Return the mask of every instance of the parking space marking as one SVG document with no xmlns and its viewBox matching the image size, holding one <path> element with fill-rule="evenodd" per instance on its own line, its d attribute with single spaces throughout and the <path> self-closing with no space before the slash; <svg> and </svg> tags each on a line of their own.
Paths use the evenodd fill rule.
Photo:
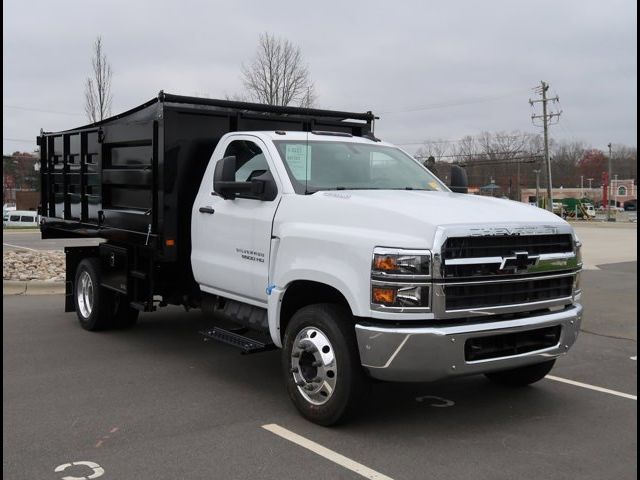
<svg viewBox="0 0 640 480">
<path fill-rule="evenodd" d="M 626 398 L 637 401 L 637 396 L 604 388 L 584 383 L 549 375 L 544 378 L 551 380 L 564 383 L 588 389 L 621 397 Z"/>
<path fill-rule="evenodd" d="M 77 462 L 68 463 L 57 466 L 53 471 L 58 473 L 63 472 L 69 468 L 73 466 L 77 466 L 79 465 L 88 467 L 94 472 L 87 476 L 78 477 L 74 476 L 67 476 L 61 477 L 61 480 L 88 480 L 97 478 L 104 475 L 105 471 L 100 465 L 94 462 L 90 461 L 75 461 Z"/>
<path fill-rule="evenodd" d="M 3 243 L 3 246 L 6 246 L 19 249 L 22 249 L 34 252 L 38 252 L 38 250 L 22 246 L 14 245 L 6 243 Z"/>
<path fill-rule="evenodd" d="M 344 456 L 319 444 L 286 429 L 276 424 L 268 424 L 262 426 L 262 428 L 315 453 L 337 464 L 362 476 L 368 479 L 375 480 L 392 480 L 391 478 Z"/>
</svg>

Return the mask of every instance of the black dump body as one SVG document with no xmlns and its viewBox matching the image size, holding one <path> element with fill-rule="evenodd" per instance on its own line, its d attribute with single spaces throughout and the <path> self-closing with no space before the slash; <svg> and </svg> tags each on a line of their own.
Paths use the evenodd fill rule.
<svg viewBox="0 0 640 480">
<path fill-rule="evenodd" d="M 342 132 L 361 137 L 371 133 L 375 116 L 370 112 L 358 113 L 276 106 L 172 95 L 161 92 L 157 98 L 129 111 L 97 123 L 57 133 L 42 132 L 38 140 L 41 158 L 41 190 L 42 238 L 98 237 L 104 239 L 119 252 L 124 252 L 127 276 L 144 277 L 144 295 L 136 294 L 144 303 L 155 294 L 184 296 L 192 292 L 194 284 L 190 263 L 192 205 L 199 188 L 205 169 L 220 138 L 228 132 L 267 130 L 311 131 L 316 130 Z"/>
</svg>

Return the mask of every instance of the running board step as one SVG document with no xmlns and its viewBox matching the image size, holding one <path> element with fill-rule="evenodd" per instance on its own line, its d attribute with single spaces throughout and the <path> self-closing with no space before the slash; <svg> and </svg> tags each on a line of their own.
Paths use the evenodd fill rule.
<svg viewBox="0 0 640 480">
<path fill-rule="evenodd" d="M 223 329 L 218 327 L 214 327 L 210 329 L 201 331 L 200 333 L 205 336 L 205 339 L 213 339 L 240 349 L 242 354 L 246 354 L 257 353 L 265 351 L 273 350 L 277 348 L 273 343 L 265 343 L 259 340 Z"/>
</svg>

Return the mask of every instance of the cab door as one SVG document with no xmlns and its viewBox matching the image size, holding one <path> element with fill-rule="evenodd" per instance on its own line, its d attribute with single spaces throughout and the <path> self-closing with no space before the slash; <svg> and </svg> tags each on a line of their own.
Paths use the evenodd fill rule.
<svg viewBox="0 0 640 480">
<path fill-rule="evenodd" d="M 238 299 L 257 305 L 266 307 L 271 239 L 273 219 L 281 197 L 281 188 L 275 171 L 274 164 L 264 143 L 257 138 L 249 135 L 236 135 L 223 140 L 226 144 L 215 153 L 209 166 L 194 205 L 192 225 L 192 265 L 195 278 L 203 291 Z M 216 161 L 228 156 L 236 156 L 236 181 L 247 181 L 268 171 L 272 173 L 278 187 L 278 194 L 274 200 L 266 201 L 246 195 L 238 195 L 234 200 L 225 200 L 213 191 L 213 173 Z"/>
</svg>

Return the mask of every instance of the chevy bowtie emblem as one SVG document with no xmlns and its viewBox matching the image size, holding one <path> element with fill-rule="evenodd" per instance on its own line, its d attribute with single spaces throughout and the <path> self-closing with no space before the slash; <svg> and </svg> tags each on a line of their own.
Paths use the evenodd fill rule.
<svg viewBox="0 0 640 480">
<path fill-rule="evenodd" d="M 537 262 L 540 256 L 537 255 L 529 256 L 528 252 L 524 251 L 520 251 L 518 252 L 514 252 L 513 256 L 503 257 L 500 267 L 500 270 L 515 270 L 516 272 L 521 271 L 526 271 L 530 266 L 534 266 Z"/>
</svg>

